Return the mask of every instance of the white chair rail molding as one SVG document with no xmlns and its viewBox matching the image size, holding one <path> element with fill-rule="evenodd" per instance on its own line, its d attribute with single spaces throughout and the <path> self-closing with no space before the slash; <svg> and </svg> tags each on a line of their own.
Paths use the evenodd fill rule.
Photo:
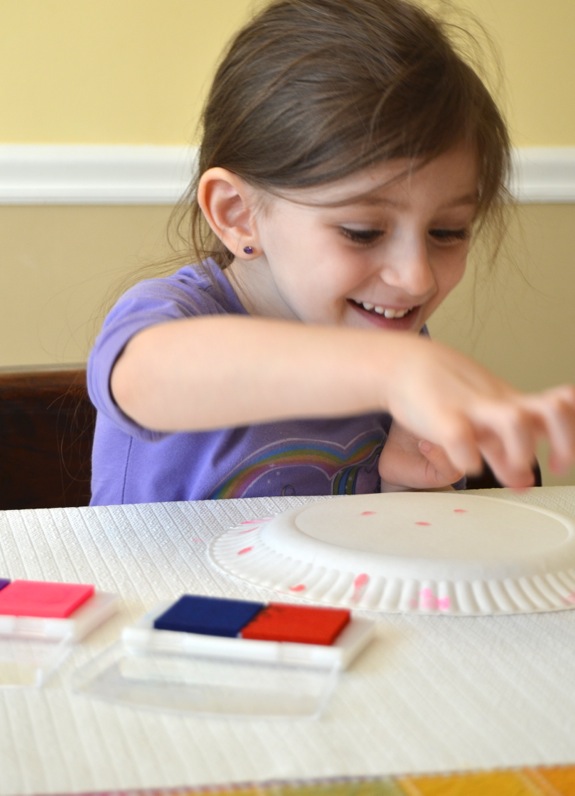
<svg viewBox="0 0 575 796">
<path fill-rule="evenodd" d="M 65 205 L 163 205 L 175 203 L 185 190 L 194 166 L 196 151 L 193 146 L 142 146 L 112 145 L 102 146 L 72 145 L 0 145 L 0 205 L 44 204 Z M 510 189 L 520 203 L 575 203 L 575 147 L 525 147 L 514 150 L 514 172 Z"/>
</svg>

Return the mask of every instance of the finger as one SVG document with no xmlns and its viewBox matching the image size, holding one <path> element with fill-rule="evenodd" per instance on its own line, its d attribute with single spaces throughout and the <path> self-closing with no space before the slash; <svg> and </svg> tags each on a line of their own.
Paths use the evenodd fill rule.
<svg viewBox="0 0 575 796">
<path fill-rule="evenodd" d="M 527 403 L 532 410 L 538 413 L 541 426 L 540 436 L 546 438 L 549 444 L 549 461 L 551 469 L 556 472 L 564 472 L 575 463 L 575 388 L 568 386 L 554 389 L 546 392 L 536 398 L 532 396 L 527 398 Z"/>
<path fill-rule="evenodd" d="M 453 467 L 462 472 L 475 475 L 481 473 L 483 469 L 483 460 L 474 427 L 468 418 L 451 416 L 448 421 L 443 423 L 441 437 L 441 446 Z"/>
<path fill-rule="evenodd" d="M 527 488 L 534 485 L 534 474 L 536 434 L 531 426 L 524 428 L 516 421 L 510 421 L 510 427 L 502 431 L 489 429 L 480 435 L 480 447 L 483 458 L 488 465 L 499 482 L 504 486 L 518 489 Z"/>
<path fill-rule="evenodd" d="M 497 480 L 502 486 L 514 489 L 525 489 L 534 486 L 535 482 L 535 476 L 534 472 L 536 461 L 534 458 L 531 462 L 525 462 L 519 470 L 517 467 L 510 467 L 509 463 L 501 451 L 496 453 L 492 447 L 484 449 L 484 458 L 486 463 L 492 471 Z"/>
</svg>

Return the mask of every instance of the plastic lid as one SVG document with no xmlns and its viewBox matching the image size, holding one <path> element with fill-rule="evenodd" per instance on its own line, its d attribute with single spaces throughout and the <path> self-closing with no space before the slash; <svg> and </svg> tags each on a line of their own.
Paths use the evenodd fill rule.
<svg viewBox="0 0 575 796">
<path fill-rule="evenodd" d="M 0 687 L 13 686 L 42 686 L 55 672 L 63 662 L 71 650 L 72 646 L 68 638 L 54 639 L 39 639 L 0 635 Z"/>
<path fill-rule="evenodd" d="M 335 663 L 325 667 L 272 663 L 260 661 L 235 659 L 197 652 L 173 653 L 135 647 L 121 640 L 74 674 L 73 686 L 76 691 L 133 707 L 210 716 L 219 715 L 251 718 L 256 717 L 310 718 L 320 714 L 335 686 L 338 671 Z"/>
</svg>

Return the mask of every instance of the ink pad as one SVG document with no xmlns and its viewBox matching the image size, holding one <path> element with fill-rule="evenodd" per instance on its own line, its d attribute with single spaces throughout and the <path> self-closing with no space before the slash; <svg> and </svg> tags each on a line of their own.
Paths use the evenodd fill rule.
<svg viewBox="0 0 575 796">
<path fill-rule="evenodd" d="M 0 686 L 13 685 L 42 685 L 58 668 L 69 653 L 73 643 L 81 639 L 117 611 L 118 595 L 99 592 L 90 584 L 77 584 L 43 581 L 10 580 L 2 579 L 0 587 Z"/>
<path fill-rule="evenodd" d="M 233 659 L 303 663 L 313 665 L 335 664 L 337 668 L 345 668 L 374 637 L 376 624 L 374 620 L 356 616 L 348 609 L 339 609 L 323 606 L 290 604 L 275 602 L 269 604 L 196 595 L 184 595 L 171 605 L 162 604 L 123 632 L 123 639 L 135 647 L 150 650 L 202 652 Z"/>
<path fill-rule="evenodd" d="M 94 585 L 89 585 L 53 582 L 18 580 L 13 580 L 0 590 L 0 615 L 53 618 L 62 619 L 69 617 L 74 611 L 94 594 Z"/>
<path fill-rule="evenodd" d="M 314 718 L 321 714 L 337 684 L 338 676 L 376 636 L 376 620 L 354 615 L 351 611 L 318 606 L 295 606 L 279 603 L 272 605 L 247 601 L 191 595 L 184 595 L 173 603 L 162 603 L 131 626 L 123 629 L 121 640 L 74 673 L 73 686 L 76 691 L 133 707 L 196 715 L 238 717 Z M 263 635 L 280 640 L 244 637 L 251 626 L 264 626 Z"/>
<path fill-rule="evenodd" d="M 241 631 L 264 607 L 264 603 L 209 597 L 198 595 L 183 595 L 179 600 L 154 621 L 154 627 L 159 630 L 166 630 L 230 637 L 238 636 Z"/>
<path fill-rule="evenodd" d="M 323 645 L 327 646 L 334 643 L 336 639 L 351 619 L 351 613 L 349 609 L 343 609 L 320 607 L 309 605 L 300 605 L 272 602 L 261 611 L 257 615 L 241 632 L 241 638 L 248 639 Z"/>
</svg>

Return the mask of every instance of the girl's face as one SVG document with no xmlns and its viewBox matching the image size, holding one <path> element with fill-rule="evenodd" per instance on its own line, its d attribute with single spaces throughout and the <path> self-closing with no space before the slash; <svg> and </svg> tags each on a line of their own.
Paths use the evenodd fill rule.
<svg viewBox="0 0 575 796">
<path fill-rule="evenodd" d="M 316 323 L 417 332 L 464 275 L 478 195 L 478 170 L 475 155 L 468 149 L 456 147 L 409 174 L 407 160 L 389 161 L 328 185 L 284 193 L 282 197 L 267 197 L 265 207 L 257 214 L 254 239 L 261 255 L 249 261 L 235 259 L 229 269 L 248 310 L 254 314 Z"/>
</svg>

